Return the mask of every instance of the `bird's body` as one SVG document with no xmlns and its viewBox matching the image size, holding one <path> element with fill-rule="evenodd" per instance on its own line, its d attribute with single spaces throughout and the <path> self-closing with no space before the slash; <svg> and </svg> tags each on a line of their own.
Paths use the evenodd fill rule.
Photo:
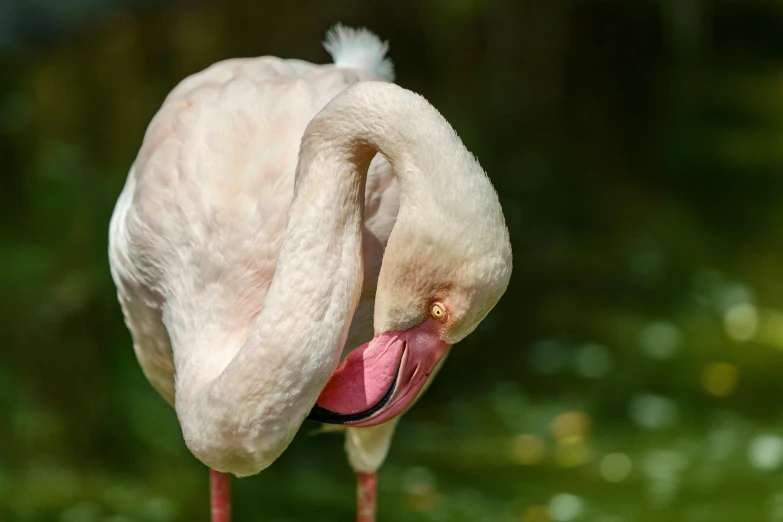
<svg viewBox="0 0 783 522">
<path fill-rule="evenodd" d="M 149 381 L 176 410 L 189 450 L 212 469 L 241 476 L 256 473 L 271 464 L 290 442 L 305 417 L 349 425 L 346 446 L 356 472 L 373 473 L 385 457 L 397 417 L 419 394 L 452 345 L 470 332 L 500 298 L 510 275 L 510 247 L 497 197 L 483 172 L 442 117 L 422 98 L 390 84 L 393 69 L 385 56 L 386 46 L 368 32 L 338 28 L 326 43 L 336 64 L 321 66 L 269 57 L 223 61 L 182 81 L 170 94 L 149 127 L 114 212 L 110 228 L 110 265 L 138 360 Z M 338 367 L 341 352 L 357 346 Z"/>
<path fill-rule="evenodd" d="M 316 66 L 270 57 L 226 60 L 184 80 L 173 90 L 151 124 L 119 200 L 112 222 L 110 260 L 120 302 L 133 337 L 137 356 L 147 378 L 169 403 L 174 404 L 174 359 L 170 336 L 178 336 L 189 350 L 181 355 L 210 361 L 192 377 L 206 382 L 223 371 L 248 336 L 274 275 L 294 191 L 294 179 L 301 137 L 309 121 L 330 99 L 356 81 L 382 79 L 367 71 L 330 65 Z M 369 168 L 365 193 L 363 257 L 365 262 L 363 291 L 346 346 L 354 347 L 372 338 L 372 309 L 383 252 L 399 208 L 399 185 L 385 157 L 377 155 Z M 180 308 L 194 307 L 187 313 L 165 314 L 173 299 Z M 196 331 L 201 338 L 191 343 L 183 340 Z"/>
</svg>

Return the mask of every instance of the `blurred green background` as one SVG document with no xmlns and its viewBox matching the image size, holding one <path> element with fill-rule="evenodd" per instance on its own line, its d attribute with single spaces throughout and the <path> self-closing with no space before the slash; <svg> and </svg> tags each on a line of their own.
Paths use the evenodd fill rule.
<svg viewBox="0 0 783 522">
<path fill-rule="evenodd" d="M 783 522 L 783 1 L 402 0 L 367 2 L 289 1 L 0 0 L 0 521 L 116 522 L 208 520 L 207 471 L 185 448 L 173 412 L 153 391 L 138 368 L 110 278 L 106 254 L 108 219 L 149 120 L 178 80 L 224 58 L 267 54 L 328 62 L 320 43 L 326 29 L 337 21 L 368 27 L 390 42 L 399 84 L 423 94 L 450 120 L 497 186 L 512 236 L 515 267 L 509 291 L 487 320 L 454 353 L 427 394 L 403 420 L 380 478 L 380 521 L 672 522 Z M 313 435 L 318 426 L 309 422 L 279 461 L 259 476 L 235 481 L 236 521 L 352 521 L 355 486 L 338 435 Z"/>
</svg>

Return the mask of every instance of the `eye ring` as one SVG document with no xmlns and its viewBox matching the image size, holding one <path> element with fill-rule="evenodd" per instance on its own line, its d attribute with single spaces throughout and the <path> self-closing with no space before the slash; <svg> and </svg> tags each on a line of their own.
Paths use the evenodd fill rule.
<svg viewBox="0 0 783 522">
<path fill-rule="evenodd" d="M 438 320 L 444 319 L 446 315 L 446 309 L 444 305 L 437 302 L 430 305 L 430 313 L 432 317 Z"/>
</svg>

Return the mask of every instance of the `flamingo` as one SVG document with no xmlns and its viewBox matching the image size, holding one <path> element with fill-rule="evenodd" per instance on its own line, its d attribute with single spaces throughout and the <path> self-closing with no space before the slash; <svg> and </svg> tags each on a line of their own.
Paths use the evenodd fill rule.
<svg viewBox="0 0 783 522">
<path fill-rule="evenodd" d="M 358 521 L 375 520 L 375 473 L 386 456 L 397 419 L 424 390 L 454 344 L 470 334 L 504 294 L 511 272 L 511 246 L 498 196 L 482 168 L 445 119 L 422 97 L 393 84 L 393 64 L 386 58 L 387 44 L 368 31 L 337 26 L 328 33 L 325 46 L 335 62 L 326 66 L 270 57 L 225 60 L 189 77 L 175 87 L 149 125 L 110 221 L 109 256 L 111 271 L 138 362 L 150 383 L 175 410 L 187 448 L 209 468 L 213 522 L 230 521 L 230 474 L 241 477 L 260 473 L 282 454 L 306 418 L 346 427 L 347 458 L 358 475 Z"/>
</svg>

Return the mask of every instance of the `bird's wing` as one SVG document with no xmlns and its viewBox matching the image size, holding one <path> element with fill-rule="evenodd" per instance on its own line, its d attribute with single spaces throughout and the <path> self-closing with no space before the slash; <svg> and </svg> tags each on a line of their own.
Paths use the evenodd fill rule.
<svg viewBox="0 0 783 522">
<path fill-rule="evenodd" d="M 126 324 L 132 335 L 134 350 L 145 375 L 154 388 L 172 405 L 174 400 L 174 373 L 171 343 L 162 319 L 162 309 L 163 299 L 154 280 L 145 271 L 143 266 L 139 266 L 133 261 L 137 256 L 129 240 L 130 235 L 126 225 L 126 217 L 132 203 L 135 187 L 135 167 L 131 167 L 128 179 L 115 207 L 110 226 L 109 258 L 111 273 L 117 287 L 119 300 L 125 319 Z"/>
<path fill-rule="evenodd" d="M 184 311 L 194 331 L 208 319 L 226 329 L 207 343 L 209 353 L 196 354 L 205 373 L 219 374 L 242 345 L 261 307 L 274 271 L 293 194 L 294 176 L 300 140 L 309 121 L 328 101 L 355 81 L 380 79 L 367 71 L 266 57 L 223 61 L 184 80 L 171 92 L 150 125 L 113 215 L 110 231 L 110 263 L 119 298 L 139 362 L 151 383 L 171 404 L 174 398 L 174 345 L 188 351 L 187 343 L 177 341 L 188 334 L 188 328 L 167 329 L 167 311 L 176 297 L 191 291 L 210 292 L 209 309 Z M 373 160 L 366 186 L 365 279 L 361 302 L 351 329 L 349 347 L 371 338 L 375 286 L 385 245 L 397 214 L 399 188 L 390 166 L 380 155 Z"/>
</svg>

